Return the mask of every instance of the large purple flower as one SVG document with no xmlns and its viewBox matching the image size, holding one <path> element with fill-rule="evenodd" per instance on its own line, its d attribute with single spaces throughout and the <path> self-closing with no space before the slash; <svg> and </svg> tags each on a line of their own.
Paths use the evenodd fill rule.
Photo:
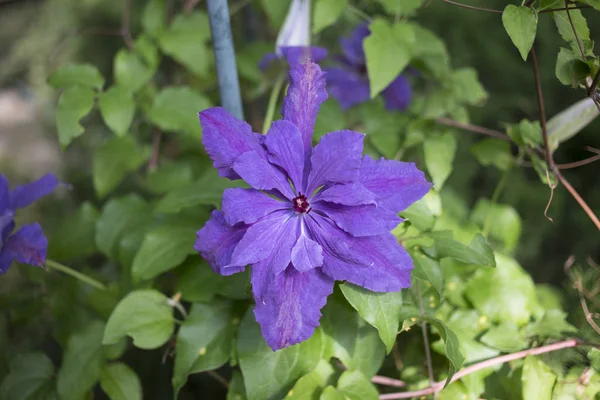
<svg viewBox="0 0 600 400">
<path fill-rule="evenodd" d="M 346 130 L 329 133 L 313 149 L 312 144 L 313 129 L 320 105 L 326 99 L 325 76 L 317 64 L 309 61 L 290 69 L 290 84 L 282 109 L 283 120 L 275 121 L 266 135 L 255 134 L 248 124 L 235 118 L 222 108 L 210 108 L 199 114 L 203 130 L 203 141 L 208 153 L 222 177 L 245 180 L 252 189 L 227 189 L 223 196 L 222 210 L 213 212 L 209 221 L 198 233 L 195 247 L 217 273 L 228 275 L 243 271 L 247 265 L 251 265 L 251 282 L 256 305 L 254 312 L 267 343 L 274 350 L 300 342 L 310 337 L 319 322 L 320 312 L 333 288 L 335 280 L 345 280 L 376 292 L 394 292 L 410 286 L 411 259 L 390 232 L 401 220 L 397 214 L 426 193 L 430 187 L 423 174 L 414 164 L 362 156 L 364 134 Z"/>
<path fill-rule="evenodd" d="M 37 223 L 22 226 L 18 231 L 12 233 L 15 227 L 14 216 L 17 209 L 26 207 L 38 199 L 51 193 L 59 184 L 58 180 L 53 174 L 48 174 L 36 181 L 26 185 L 18 186 L 10 191 L 7 179 L 0 173 L 0 274 L 4 274 L 15 259 L 17 262 L 44 267 L 48 242 L 43 233 L 41 226 Z"/>
<path fill-rule="evenodd" d="M 349 36 L 340 40 L 343 55 L 338 58 L 340 62 L 340 67 L 327 69 L 328 90 L 331 94 L 340 104 L 343 109 L 348 109 L 353 106 L 370 100 L 370 88 L 367 73 L 366 62 L 363 44 L 364 39 L 371 33 L 367 24 L 361 24 Z M 386 108 L 390 110 L 405 110 L 411 102 L 411 87 L 409 82 L 403 75 L 399 75 L 382 93 Z"/>
</svg>

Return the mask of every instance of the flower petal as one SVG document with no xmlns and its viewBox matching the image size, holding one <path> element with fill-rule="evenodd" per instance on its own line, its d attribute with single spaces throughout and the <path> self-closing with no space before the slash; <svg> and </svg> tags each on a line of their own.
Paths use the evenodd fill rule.
<svg viewBox="0 0 600 400">
<path fill-rule="evenodd" d="M 309 60 L 302 64 L 298 64 L 291 66 L 289 75 L 290 79 L 290 84 L 286 95 L 284 99 L 282 110 L 283 119 L 292 122 L 300 130 L 307 158 L 312 148 L 312 138 L 314 131 L 314 127 L 320 106 L 328 97 L 325 87 L 325 74 L 316 63 Z"/>
<path fill-rule="evenodd" d="M 210 265 L 214 272 L 223 275 L 230 275 L 244 271 L 246 265 L 238 266 L 229 266 L 232 253 L 246 232 L 248 226 L 243 224 L 238 224 L 234 226 L 230 226 L 226 221 L 223 212 L 215 210 L 203 228 L 197 232 L 197 238 L 194 247 Z"/>
<path fill-rule="evenodd" d="M 333 291 L 334 281 L 326 276 L 318 269 L 313 269 L 306 272 L 299 272 L 290 265 L 285 271 L 271 279 L 269 283 L 265 285 L 266 289 L 263 298 L 256 298 L 255 316 L 261 327 L 261 331 L 267 343 L 274 351 L 303 341 L 309 338 L 319 324 L 321 314 L 320 309 L 325 306 L 328 297 Z M 252 269 L 252 273 L 260 274 L 262 272 Z"/>
<path fill-rule="evenodd" d="M 258 153 L 254 151 L 250 151 L 243 154 L 236 159 L 233 165 L 233 170 L 245 181 L 254 188 L 260 190 L 267 190 L 276 189 L 285 197 L 291 200 L 294 196 L 291 190 L 286 174 L 269 162 Z"/>
<path fill-rule="evenodd" d="M 268 152 L 268 160 L 272 163 L 282 168 L 288 175 L 295 187 L 296 191 L 303 191 L 302 182 L 304 170 L 305 154 L 301 134 L 297 127 L 289 121 L 281 120 L 274 122 L 265 137 L 264 143 Z"/>
<path fill-rule="evenodd" d="M 44 266 L 46 259 L 46 255 L 48 242 L 39 223 L 22 226 L 18 231 L 9 237 L 4 244 L 1 251 L 5 257 L 15 260 L 21 263 L 37 266 Z"/>
<path fill-rule="evenodd" d="M 321 266 L 323 262 L 323 254 L 321 246 L 313 240 L 307 236 L 307 232 L 302 229 L 302 232 L 293 248 L 292 247 L 291 260 L 292 264 L 295 269 L 300 272 L 305 272 L 314 268 Z"/>
<path fill-rule="evenodd" d="M 339 68 L 331 68 L 326 70 L 327 74 L 327 88 L 330 94 L 339 102 L 342 109 L 346 110 L 358 104 L 366 102 L 370 99 L 370 88 L 368 79 L 357 72 Z"/>
<path fill-rule="evenodd" d="M 347 184 L 337 184 L 323 189 L 315 195 L 312 201 L 325 201 L 338 204 L 350 206 L 372 204 L 376 204 L 375 198 L 375 194 L 368 190 L 360 182 L 354 182 Z"/>
<path fill-rule="evenodd" d="M 213 162 L 214 166 L 218 169 L 220 176 L 232 179 L 240 179 L 239 175 L 231 169 L 234 162 L 241 154 L 250 151 L 254 151 L 260 154 L 265 153 L 261 145 L 262 135 L 253 132 L 249 124 L 234 117 L 227 111 L 220 107 L 213 107 L 199 113 L 200 122 L 202 126 L 203 130 L 202 140 L 208 154 Z"/>
<path fill-rule="evenodd" d="M 356 66 L 364 66 L 366 63 L 363 42 L 366 37 L 370 35 L 370 31 L 367 23 L 357 26 L 349 36 L 341 39 L 340 44 L 344 55 L 349 62 Z"/>
<path fill-rule="evenodd" d="M 323 137 L 314 149 L 311 159 L 311 163 L 312 167 L 308 177 L 308 182 L 307 193 L 311 193 L 319 187 L 328 183 L 349 183 L 358 179 L 359 171 L 361 164 L 364 134 L 346 130 L 329 133 Z"/>
<path fill-rule="evenodd" d="M 1 251 L 3 244 L 5 240 L 15 227 L 14 216 L 14 212 L 11 210 L 7 210 L 2 214 L 0 214 L 0 251 Z"/>
<path fill-rule="evenodd" d="M 38 199 L 53 192 L 60 182 L 54 174 L 47 174 L 36 181 L 15 187 L 10 193 L 10 208 L 14 210 L 18 208 L 22 208 L 26 207 Z"/>
<path fill-rule="evenodd" d="M 340 228 L 356 237 L 379 235 L 381 234 L 388 233 L 401 223 L 402 219 L 393 212 L 387 209 L 373 205 L 347 206 L 323 202 L 317 202 L 313 204 L 313 209 L 321 212 L 326 215 L 336 223 Z"/>
<path fill-rule="evenodd" d="M 296 217 L 292 211 L 275 211 L 249 227 L 244 236 L 235 249 L 232 255 L 230 265 L 240 266 L 257 263 L 271 258 L 270 262 L 273 272 L 279 272 L 285 269 L 290 262 L 291 254 L 291 250 L 297 238 L 297 229 L 299 218 Z"/>
<path fill-rule="evenodd" d="M 336 280 L 344 280 L 376 292 L 395 292 L 410 286 L 411 282 L 412 259 L 392 234 L 388 233 L 376 236 L 362 237 L 354 237 L 340 230 L 326 219 L 316 214 L 312 216 L 315 222 L 308 225 L 316 240 L 323 247 L 324 257 L 322 272 Z"/>
<path fill-rule="evenodd" d="M 289 204 L 275 199 L 264 193 L 254 189 L 231 188 L 225 190 L 223 194 L 222 209 L 226 222 L 230 225 L 235 225 L 236 223 L 243 222 L 247 224 L 251 224 L 273 212 L 279 210 L 286 208 L 292 208 Z"/>
<path fill-rule="evenodd" d="M 410 83 L 404 76 L 400 75 L 382 92 L 386 109 L 391 111 L 394 110 L 399 110 L 403 111 L 406 110 L 410 103 L 411 99 L 412 91 Z"/>
<path fill-rule="evenodd" d="M 318 47 L 310 46 L 287 46 L 278 48 L 286 59 L 290 67 L 294 67 L 295 65 L 304 63 L 311 59 L 314 63 L 318 63 L 325 59 L 328 53 L 326 49 Z"/>
<path fill-rule="evenodd" d="M 263 57 L 259 62 L 258 64 L 258 68 L 262 71 L 266 71 L 271 64 L 271 63 L 278 59 L 279 59 L 279 55 L 276 53 L 266 53 Z"/>
<path fill-rule="evenodd" d="M 365 156 L 361 165 L 359 182 L 369 190 L 375 194 L 377 198 L 377 204 L 397 213 L 405 209 L 413 203 L 421 198 L 430 190 L 431 184 L 426 180 L 423 172 L 418 169 L 414 163 L 409 163 L 386 159 L 374 160 L 370 156 Z"/>
<path fill-rule="evenodd" d="M 9 208 L 10 208 L 10 193 L 8 180 L 4 176 L 0 174 L 0 213 L 2 213 Z"/>
<path fill-rule="evenodd" d="M 279 48 L 285 46 L 307 46 L 310 42 L 310 18 L 311 10 L 310 1 L 306 0 L 292 0 L 292 3 L 289 8 L 283 25 L 280 30 L 279 34 L 276 41 L 276 46 Z"/>
</svg>

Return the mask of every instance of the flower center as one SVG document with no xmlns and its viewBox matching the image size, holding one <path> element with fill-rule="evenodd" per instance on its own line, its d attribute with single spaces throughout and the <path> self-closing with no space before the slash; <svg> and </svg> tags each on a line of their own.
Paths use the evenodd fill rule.
<svg viewBox="0 0 600 400">
<path fill-rule="evenodd" d="M 293 204 L 293 208 L 295 212 L 303 214 L 308 213 L 312 210 L 307 200 L 306 196 L 301 193 L 299 193 L 299 195 L 292 200 Z"/>
</svg>

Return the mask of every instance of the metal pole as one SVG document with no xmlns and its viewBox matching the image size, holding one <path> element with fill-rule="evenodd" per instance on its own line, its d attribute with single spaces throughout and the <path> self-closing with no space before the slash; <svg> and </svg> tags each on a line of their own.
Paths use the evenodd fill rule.
<svg viewBox="0 0 600 400">
<path fill-rule="evenodd" d="M 222 106 L 234 116 L 243 120 L 243 111 L 236 65 L 235 54 L 232 37 L 227 0 L 208 0 L 207 2 L 213 46 L 217 70 Z"/>
</svg>

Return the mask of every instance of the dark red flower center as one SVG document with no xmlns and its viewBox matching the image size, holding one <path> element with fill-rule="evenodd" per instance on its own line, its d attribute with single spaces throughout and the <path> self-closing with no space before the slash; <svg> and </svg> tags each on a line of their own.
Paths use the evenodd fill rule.
<svg viewBox="0 0 600 400">
<path fill-rule="evenodd" d="M 293 208 L 295 212 L 303 214 L 305 213 L 309 213 L 312 209 L 309 204 L 307 200 L 306 196 L 301 193 L 299 193 L 299 195 L 292 200 L 293 204 Z"/>
</svg>

